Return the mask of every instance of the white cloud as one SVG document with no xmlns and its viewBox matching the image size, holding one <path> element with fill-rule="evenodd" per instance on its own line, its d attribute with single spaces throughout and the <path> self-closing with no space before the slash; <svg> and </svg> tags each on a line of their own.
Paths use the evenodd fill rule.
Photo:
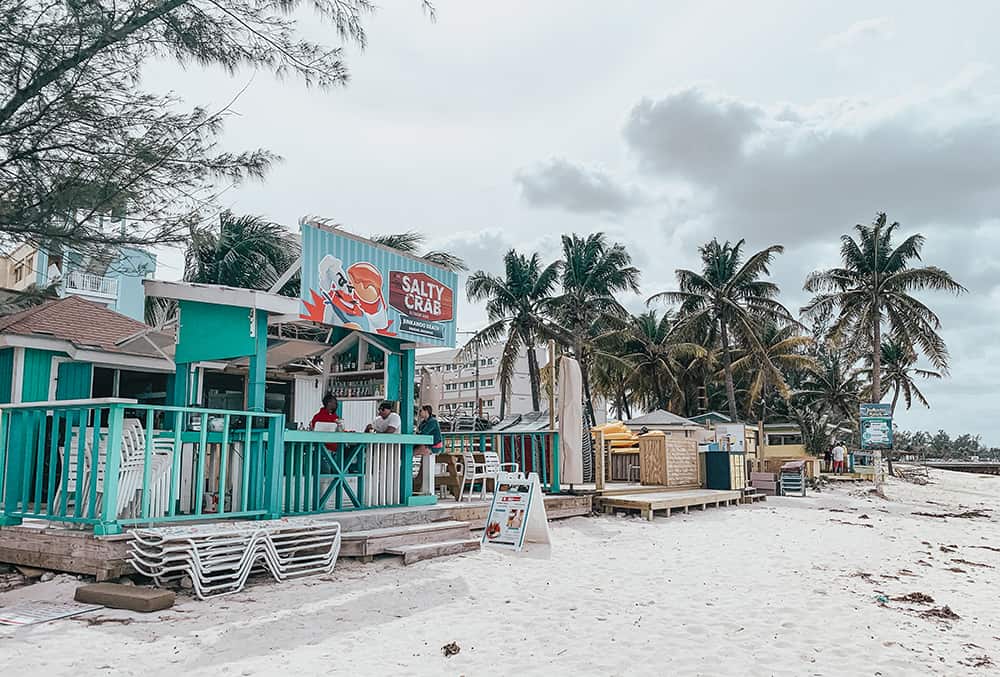
<svg viewBox="0 0 1000 677">
<path fill-rule="evenodd" d="M 555 158 L 515 173 L 515 182 L 520 188 L 522 197 L 529 205 L 537 207 L 558 207 L 572 212 L 616 214 L 629 210 L 642 197 L 633 189 L 629 189 L 621 185 L 600 169 L 584 168 L 560 158 Z"/>
<path fill-rule="evenodd" d="M 881 40 L 891 39 L 894 34 L 891 20 L 887 17 L 879 17 L 857 21 L 843 31 L 829 36 L 824 39 L 821 46 L 825 50 L 838 50 L 851 48 L 860 43 Z"/>
</svg>

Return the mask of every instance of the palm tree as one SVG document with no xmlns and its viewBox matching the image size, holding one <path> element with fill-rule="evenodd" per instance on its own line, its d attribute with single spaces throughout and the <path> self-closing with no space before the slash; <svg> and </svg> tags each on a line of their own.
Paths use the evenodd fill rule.
<svg viewBox="0 0 1000 677">
<path fill-rule="evenodd" d="M 786 375 L 795 372 L 815 372 L 818 368 L 816 360 L 805 352 L 813 343 L 812 337 L 799 334 L 799 328 L 795 325 L 778 326 L 774 323 L 767 323 L 762 327 L 758 337 L 760 343 L 764 350 L 763 355 L 753 351 L 744 351 L 732 364 L 734 374 L 744 376 L 749 379 L 746 400 L 748 415 L 752 416 L 755 402 L 765 401 L 772 388 L 781 399 L 788 400 L 791 395 L 791 389 L 787 381 Z M 765 419 L 765 412 L 761 412 L 761 420 Z"/>
<path fill-rule="evenodd" d="M 504 257 L 505 272 L 502 278 L 480 270 L 470 275 L 466 287 L 468 297 L 471 302 L 485 302 L 490 324 L 475 334 L 457 359 L 464 359 L 478 348 L 504 341 L 504 349 L 501 357 L 499 377 L 501 392 L 501 416 L 503 415 L 517 358 L 523 348 L 527 353 L 533 411 L 540 411 L 540 374 L 535 348 L 542 330 L 546 309 L 559 274 L 559 264 L 555 262 L 543 267 L 539 253 L 532 254 L 530 258 L 511 249 Z"/>
<path fill-rule="evenodd" d="M 21 290 L 9 293 L 0 303 L 0 316 L 4 316 L 19 312 L 58 298 L 59 283 L 55 282 L 45 286 L 40 286 L 36 284 L 32 284 Z"/>
<path fill-rule="evenodd" d="M 858 240 L 846 234 L 841 237 L 842 267 L 815 272 L 806 279 L 804 289 L 817 295 L 801 310 L 806 316 L 836 309 L 839 314 L 831 330 L 833 338 L 848 337 L 853 342 L 867 346 L 872 365 L 871 397 L 874 402 L 882 396 L 881 352 L 883 325 L 887 325 L 896 339 L 926 355 L 936 369 L 946 373 L 948 364 L 948 350 L 938 331 L 941 326 L 938 316 L 910 293 L 926 289 L 950 291 L 959 294 L 967 290 L 945 271 L 933 266 L 910 267 L 911 261 L 919 261 L 925 238 L 918 234 L 911 236 L 894 248 L 891 237 L 900 224 L 886 225 L 886 213 L 878 213 L 871 226 L 857 225 Z"/>
<path fill-rule="evenodd" d="M 916 383 L 915 377 L 920 377 L 926 379 L 942 379 L 942 374 L 937 371 L 923 369 L 915 367 L 917 356 L 912 348 L 894 339 L 882 343 L 881 351 L 882 377 L 882 396 L 891 389 L 893 393 L 891 408 L 891 413 L 894 414 L 899 397 L 903 395 L 907 410 L 911 408 L 913 399 L 929 408 L 930 405 Z"/>
<path fill-rule="evenodd" d="M 734 245 L 727 241 L 723 244 L 714 239 L 699 249 L 703 265 L 700 273 L 683 269 L 676 270 L 679 289 L 655 294 L 646 302 L 662 301 L 679 305 L 684 333 L 707 331 L 711 344 L 717 335 L 721 345 L 726 391 L 730 417 L 738 421 L 732 359 L 734 340 L 742 343 L 748 351 L 755 353 L 771 369 L 770 361 L 758 337 L 760 323 L 769 321 L 781 324 L 796 324 L 789 312 L 776 298 L 780 292 L 777 284 L 759 278 L 770 273 L 768 267 L 775 255 L 784 251 L 781 245 L 773 245 L 753 254 L 744 263 L 742 250 L 745 240 L 741 239 Z"/>
<path fill-rule="evenodd" d="M 610 318 L 622 318 L 626 312 L 617 299 L 617 294 L 630 291 L 638 294 L 639 269 L 631 265 L 631 258 L 624 246 L 618 243 L 609 244 L 603 232 L 582 237 L 575 234 L 562 236 L 563 259 L 561 263 L 562 294 L 554 299 L 551 307 L 554 322 L 550 326 L 551 333 L 572 351 L 580 363 L 584 390 L 587 420 L 592 424 L 595 420 L 590 384 L 591 352 L 592 341 L 607 332 L 606 321 Z"/>
<path fill-rule="evenodd" d="M 412 231 L 402 233 L 385 235 L 375 235 L 370 238 L 373 242 L 425 260 L 455 272 L 459 272 L 469 270 L 462 258 L 450 252 L 438 250 L 431 250 L 421 253 L 426 238 L 424 234 Z"/>
<path fill-rule="evenodd" d="M 295 262 L 301 252 L 298 240 L 282 226 L 252 215 L 236 216 L 226 210 L 220 216 L 218 229 L 208 228 L 195 231 L 185 256 L 184 280 L 190 282 L 221 285 L 251 289 L 269 290 Z M 287 285 L 280 291 L 288 295 L 298 295 L 297 285 Z"/>
<path fill-rule="evenodd" d="M 675 333 L 676 319 L 669 310 L 660 315 L 651 310 L 636 316 L 630 316 L 621 334 L 624 351 L 623 360 L 630 366 L 627 382 L 639 404 L 646 410 L 658 409 L 683 411 L 685 399 L 681 378 L 685 370 L 682 360 L 686 358 L 703 358 L 708 352 L 697 344 L 679 341 Z"/>
<path fill-rule="evenodd" d="M 859 414 L 860 394 L 864 388 L 863 370 L 854 367 L 855 362 L 852 354 L 847 348 L 832 342 L 821 348 L 817 357 L 818 369 L 807 375 L 796 389 L 794 394 L 797 401 L 805 403 L 819 412 L 830 414 L 835 422 L 856 421 Z"/>
</svg>

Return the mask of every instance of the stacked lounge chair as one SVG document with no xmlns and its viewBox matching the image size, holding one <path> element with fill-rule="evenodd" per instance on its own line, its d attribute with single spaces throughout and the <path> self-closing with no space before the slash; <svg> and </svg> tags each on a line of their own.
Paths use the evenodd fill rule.
<svg viewBox="0 0 1000 677">
<path fill-rule="evenodd" d="M 150 577 L 160 586 L 189 576 L 196 595 L 201 599 L 234 593 L 242 590 L 252 572 L 269 573 L 277 582 L 298 577 L 332 572 L 341 547 L 341 531 L 339 522 L 306 518 L 282 518 L 284 519 L 247 522 L 230 522 L 132 530 L 131 563 L 138 573 Z"/>
</svg>

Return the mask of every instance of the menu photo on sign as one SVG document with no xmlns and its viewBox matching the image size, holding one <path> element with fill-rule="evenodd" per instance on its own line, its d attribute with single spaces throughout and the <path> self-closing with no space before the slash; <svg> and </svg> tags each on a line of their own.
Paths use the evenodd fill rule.
<svg viewBox="0 0 1000 677">
<path fill-rule="evenodd" d="M 522 550 L 525 543 L 550 543 L 548 525 L 540 483 L 536 473 L 532 473 L 527 477 L 519 473 L 499 473 L 496 480 L 496 488 L 482 539 L 483 544 L 518 551 Z"/>
</svg>

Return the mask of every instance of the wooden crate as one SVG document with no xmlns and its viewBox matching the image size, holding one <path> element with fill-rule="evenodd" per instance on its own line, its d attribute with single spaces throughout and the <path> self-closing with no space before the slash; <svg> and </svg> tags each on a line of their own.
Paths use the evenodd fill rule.
<svg viewBox="0 0 1000 677">
<path fill-rule="evenodd" d="M 631 451 L 622 451 L 612 450 L 610 457 L 611 457 L 610 478 L 613 481 L 631 481 L 635 476 L 635 470 L 632 471 L 632 479 L 629 475 L 629 470 L 631 466 L 640 466 L 640 453 Z"/>
</svg>

